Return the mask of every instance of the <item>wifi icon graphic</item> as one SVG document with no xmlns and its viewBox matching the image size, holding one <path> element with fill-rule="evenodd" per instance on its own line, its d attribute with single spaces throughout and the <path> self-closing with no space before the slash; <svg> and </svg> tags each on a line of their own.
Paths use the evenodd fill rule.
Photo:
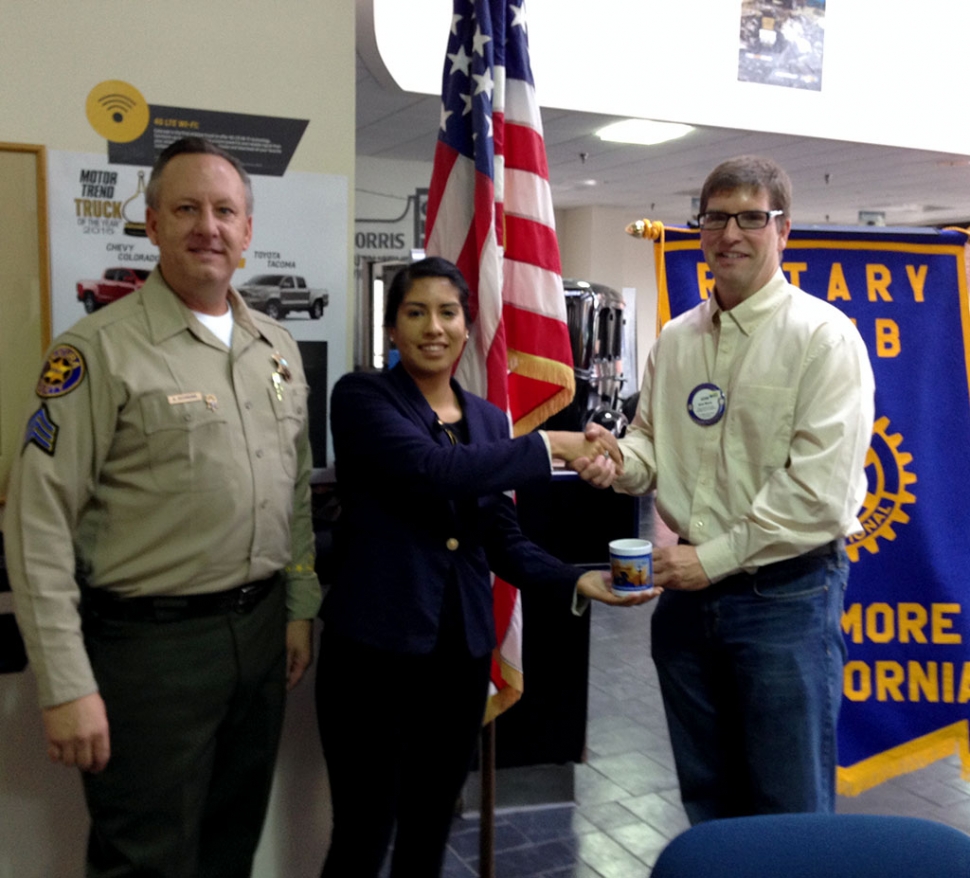
<svg viewBox="0 0 970 878">
<path fill-rule="evenodd" d="M 133 86 L 123 81 L 115 80 L 107 80 L 96 85 L 87 96 L 86 113 L 89 122 L 97 133 L 112 142 L 121 143 L 131 142 L 141 136 L 148 127 L 150 116 L 149 107 L 141 93 Z"/>
<path fill-rule="evenodd" d="M 137 102 L 126 95 L 122 94 L 112 94 L 99 99 L 98 103 L 110 114 L 113 121 L 119 124 L 123 122 L 127 113 L 137 106 Z"/>
</svg>

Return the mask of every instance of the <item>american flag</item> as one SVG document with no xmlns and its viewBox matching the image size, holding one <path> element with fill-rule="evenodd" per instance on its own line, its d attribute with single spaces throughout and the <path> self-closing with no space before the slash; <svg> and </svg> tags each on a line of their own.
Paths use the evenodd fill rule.
<svg viewBox="0 0 970 878">
<path fill-rule="evenodd" d="M 443 74 L 441 120 L 428 198 L 426 253 L 450 259 L 461 269 L 471 288 L 473 327 L 456 375 L 464 387 L 494 403 L 510 414 L 514 436 L 526 433 L 569 404 L 575 391 L 559 255 L 541 121 L 529 59 L 525 5 L 504 0 L 456 0 Z M 490 716 L 516 701 L 521 691 L 521 608 L 517 590 L 497 580 L 493 591 L 497 632 L 503 662 L 492 672 L 497 695 L 490 700 Z"/>
</svg>

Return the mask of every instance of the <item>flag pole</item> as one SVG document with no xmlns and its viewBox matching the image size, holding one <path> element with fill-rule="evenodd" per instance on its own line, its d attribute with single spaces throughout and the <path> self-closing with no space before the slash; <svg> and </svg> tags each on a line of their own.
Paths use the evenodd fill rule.
<svg viewBox="0 0 970 878">
<path fill-rule="evenodd" d="M 496 755 L 495 738 L 495 721 L 493 720 L 483 726 L 481 736 L 481 791 L 479 857 L 479 878 L 494 878 L 495 782 L 495 759 Z"/>
<path fill-rule="evenodd" d="M 443 68 L 440 125 L 426 207 L 425 249 L 428 256 L 441 256 L 455 263 L 469 284 L 471 310 L 476 316 L 472 345 L 465 346 L 456 377 L 463 387 L 493 403 L 525 432 L 570 403 L 574 392 L 574 373 L 559 250 L 541 119 L 529 57 L 526 0 L 453 0 L 453 14 Z M 522 691 L 522 612 L 520 596 L 510 584 L 496 577 L 493 588 L 493 609 L 498 650 L 491 678 L 502 697 L 495 699 L 496 715 L 514 703 Z M 480 876 L 494 877 L 495 727 L 490 721 L 481 734 Z M 498 674 L 498 661 L 509 669 Z M 509 393 L 512 378 L 517 393 Z"/>
</svg>

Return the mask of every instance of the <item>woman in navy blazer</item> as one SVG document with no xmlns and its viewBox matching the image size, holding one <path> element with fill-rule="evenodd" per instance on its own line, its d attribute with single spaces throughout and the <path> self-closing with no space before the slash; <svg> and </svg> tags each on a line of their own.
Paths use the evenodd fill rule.
<svg viewBox="0 0 970 878">
<path fill-rule="evenodd" d="M 323 871 L 324 878 L 367 878 L 378 874 L 396 827 L 391 878 L 432 878 L 439 875 L 455 805 L 468 772 L 486 702 L 491 652 L 495 644 L 490 571 L 515 585 L 551 589 L 564 604 L 593 598 L 611 604 L 640 603 L 650 596 L 621 600 L 611 593 L 606 575 L 565 565 L 528 540 L 519 530 L 513 503 L 504 492 L 550 479 L 552 457 L 593 459 L 601 450 L 578 433 L 533 433 L 511 440 L 506 415 L 493 405 L 463 390 L 451 376 L 468 336 L 468 287 L 456 266 L 434 256 L 399 271 L 389 290 L 384 324 L 400 353 L 400 364 L 384 374 L 348 373 L 337 382 L 331 400 L 331 423 L 342 512 L 334 535 L 335 579 L 323 605 L 324 628 L 317 679 L 318 720 L 330 778 L 334 823 L 331 846 Z"/>
</svg>

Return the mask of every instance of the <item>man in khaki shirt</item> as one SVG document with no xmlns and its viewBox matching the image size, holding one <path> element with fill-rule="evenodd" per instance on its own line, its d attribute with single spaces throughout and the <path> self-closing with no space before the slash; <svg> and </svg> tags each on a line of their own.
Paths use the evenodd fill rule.
<svg viewBox="0 0 970 878">
<path fill-rule="evenodd" d="M 53 342 L 36 388 L 37 399 L 12 476 L 4 535 L 17 616 L 37 680 L 50 759 L 82 770 L 91 823 L 87 875 L 236 876 L 249 874 L 267 803 L 287 690 L 297 684 L 312 660 L 311 629 L 321 596 L 314 569 L 306 384 L 296 343 L 278 323 L 249 310 L 229 282 L 252 235 L 252 192 L 248 176 L 237 160 L 200 138 L 175 142 L 158 158 L 147 190 L 147 232 L 159 251 L 159 265 L 141 289 L 80 322 Z"/>
<path fill-rule="evenodd" d="M 771 160 L 744 155 L 721 164 L 708 176 L 701 193 L 700 244 L 715 282 L 715 295 L 665 325 L 647 360 L 636 419 L 614 451 L 623 468 L 613 484 L 617 491 L 639 495 L 655 488 L 658 513 L 681 540 L 654 553 L 654 584 L 665 589 L 652 619 L 652 651 L 658 670 L 684 805 L 691 821 L 782 811 L 833 811 L 835 800 L 836 724 L 841 700 L 844 647 L 839 623 L 849 568 L 842 538 L 861 529 L 856 516 L 866 496 L 865 458 L 873 434 L 874 380 L 865 345 L 851 321 L 841 311 L 787 283 L 779 265 L 790 228 L 791 186 L 785 171 Z M 602 465 L 595 461 L 582 474 L 597 483 Z"/>
</svg>

